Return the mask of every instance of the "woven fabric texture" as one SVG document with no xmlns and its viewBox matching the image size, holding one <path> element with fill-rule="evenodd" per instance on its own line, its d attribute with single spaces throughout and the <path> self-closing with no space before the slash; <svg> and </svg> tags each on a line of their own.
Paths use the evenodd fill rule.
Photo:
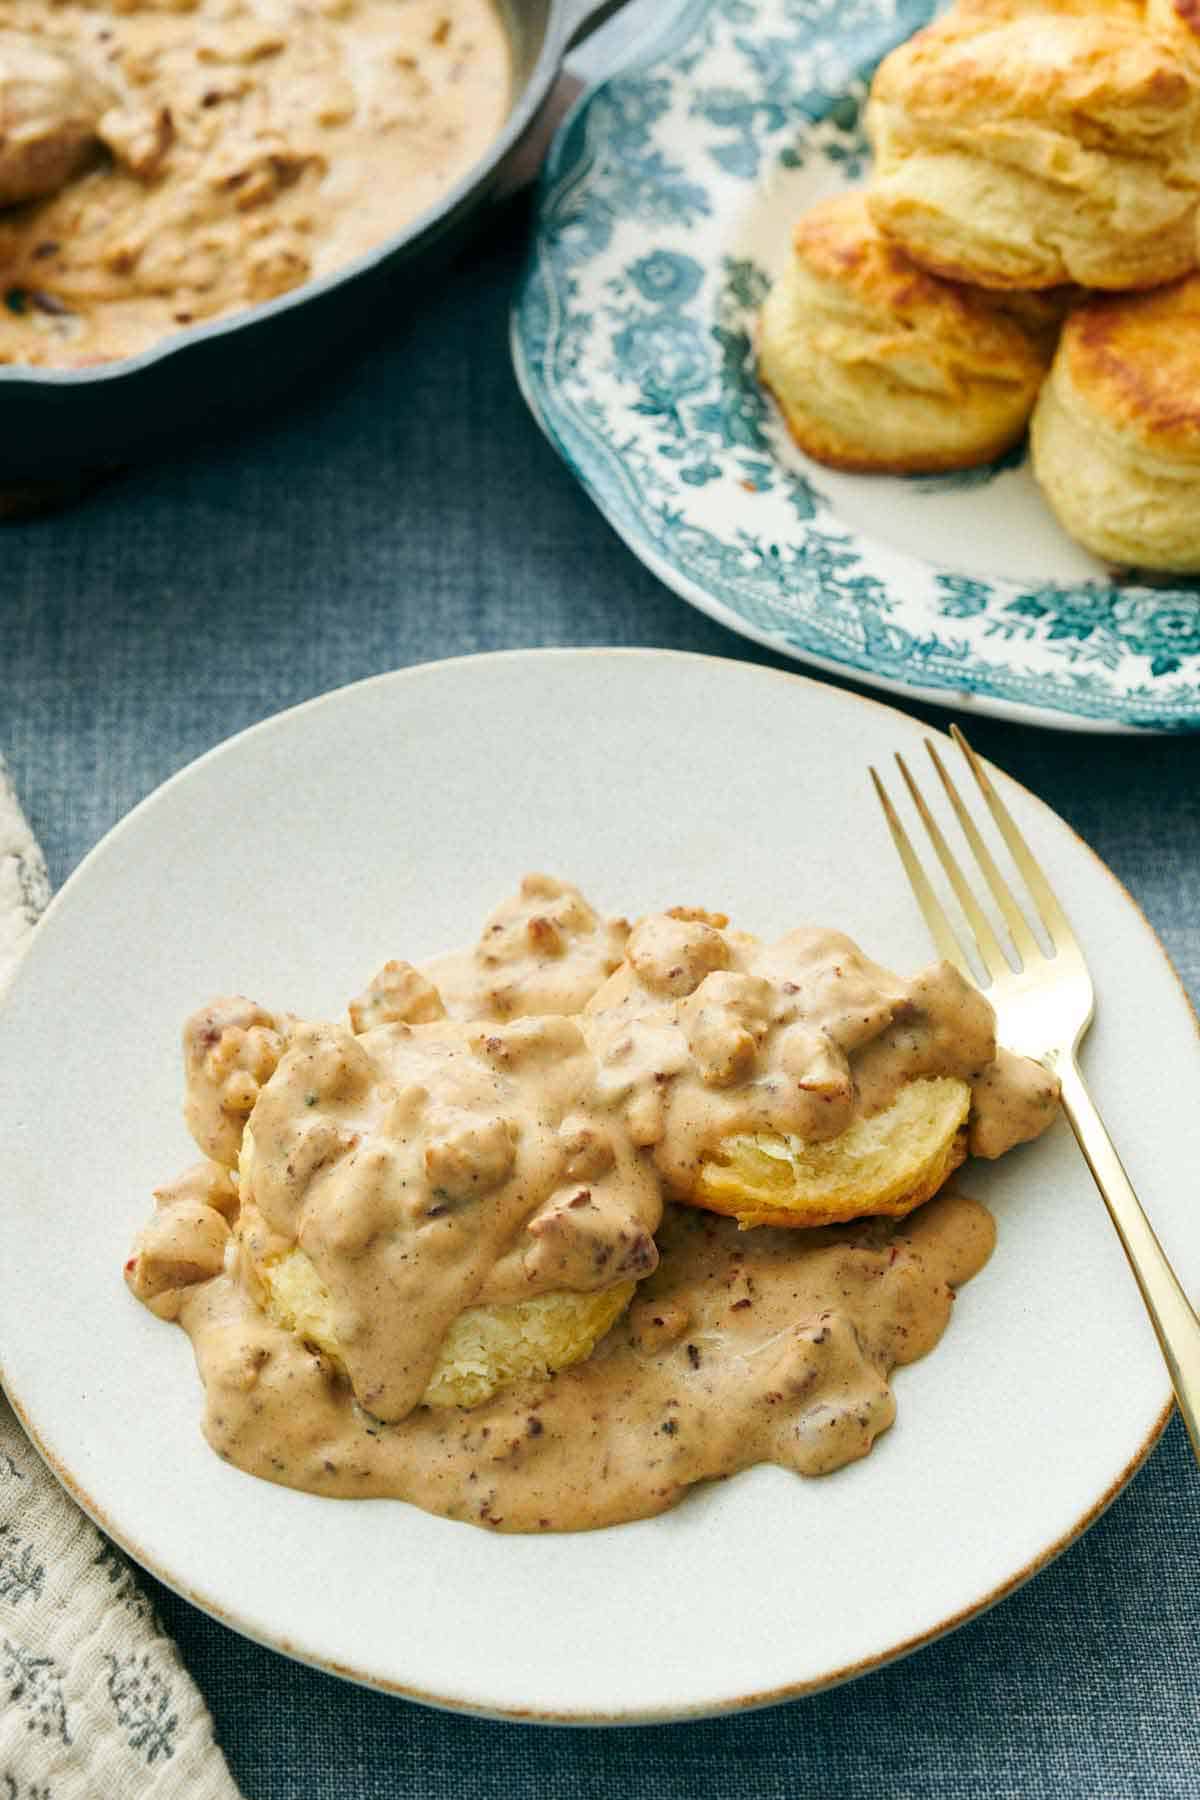
<svg viewBox="0 0 1200 1800">
<path fill-rule="evenodd" d="M 545 644 L 651 644 L 772 662 L 668 593 L 626 552 L 542 440 L 515 390 L 507 353 L 507 304 L 528 222 L 520 201 L 501 213 L 469 257 L 441 279 L 432 305 L 384 320 L 360 357 L 252 434 L 119 478 L 64 515 L 8 527 L 3 534 L 4 596 L 0 612 L 0 742 L 57 886 L 109 826 L 172 771 L 238 728 L 335 685 L 414 661 L 503 647 Z M 1146 1468 L 1087 1536 L 1025 1589 L 948 1639 L 848 1687 L 760 1714 L 671 1727 L 562 1733 L 446 1716 L 340 1684 L 239 1638 L 148 1581 L 147 1586 L 210 1706 L 233 1773 L 249 1800 L 544 1800 L 687 1800 L 703 1794 L 738 1800 L 963 1800 L 1170 1800 L 1200 1794 L 1200 1603 L 1195 1576 L 1200 1477 L 1175 1421 Z M 1054 805 L 1104 856 L 1149 913 L 1194 997 L 1200 993 L 1200 786 L 1192 742 L 1089 738 L 976 721 L 977 746 Z M 863 1552 L 879 1559 L 882 1579 L 903 1580 L 903 1544 L 883 1535 Z M 654 1630 L 629 1594 L 630 1631 Z"/>
<path fill-rule="evenodd" d="M 81 1513 L 33 1451 L 7 1401 L 0 1394 L 0 1695 L 0 1781 L 9 1800 L 90 1800 L 97 1794 L 134 1792 L 159 1800 L 186 1792 L 197 1800 L 238 1800 L 224 1760 L 214 1743 L 211 1719 L 154 1613 L 153 1604 L 124 1558 Z M 46 868 L 0 757 L 0 998 L 50 896 Z"/>
</svg>

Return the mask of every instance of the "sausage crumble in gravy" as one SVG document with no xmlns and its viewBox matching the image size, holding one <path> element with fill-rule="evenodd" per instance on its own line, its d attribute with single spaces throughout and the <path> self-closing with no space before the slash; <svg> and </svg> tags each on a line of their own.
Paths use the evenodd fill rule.
<svg viewBox="0 0 1200 1800">
<path fill-rule="evenodd" d="M 492 0 L 0 0 L 0 363 L 78 366 L 132 355 L 180 328 L 268 300 L 350 261 L 405 225 L 464 174 L 498 134 L 509 111 L 511 76 L 508 40 Z"/>
<path fill-rule="evenodd" d="M 987 1122 L 985 1155 L 1039 1134 L 1055 1115 L 1057 1092 L 1045 1072 L 998 1052 L 978 995 L 935 970 L 905 982 L 866 960 L 840 933 L 793 931 L 768 951 L 715 916 L 684 909 L 629 925 L 599 917 L 574 887 L 533 875 L 487 922 L 475 948 L 424 965 L 390 961 L 350 1006 L 346 1023 L 303 1023 L 240 998 L 212 1001 L 185 1025 L 186 1122 L 207 1160 L 164 1189 L 125 1269 L 133 1293 L 190 1333 L 206 1392 L 205 1433 L 220 1456 L 253 1475 L 327 1496 L 397 1496 L 446 1517 L 513 1532 L 588 1529 L 663 1512 L 694 1483 L 768 1461 L 814 1476 L 864 1456 L 895 1416 L 890 1370 L 930 1351 L 949 1322 L 956 1288 L 983 1267 L 995 1239 L 990 1213 L 950 1188 L 906 1216 L 811 1229 L 750 1229 L 679 1200 L 685 1175 L 740 1120 L 795 1093 L 811 1133 L 835 1142 L 851 1117 L 878 1117 L 913 1077 L 969 1077 Z M 614 1299 L 593 1336 L 480 1388 L 470 1359 L 503 1360 L 535 1311 Z M 282 1266 L 301 1273 L 304 1299 L 283 1319 L 270 1281 Z M 635 971 L 651 1003 L 640 1020 L 628 1010 Z M 454 1340 L 456 1359 L 431 1381 L 438 1353 Z M 818 1098 L 841 1070 L 826 1124 Z M 464 1319 L 478 1322 L 475 1338 L 454 1337 Z M 753 960 L 753 976 L 715 965 Z M 481 1391 L 482 1405 L 446 1403 Z M 620 1018 L 605 997 L 625 995 Z"/>
</svg>

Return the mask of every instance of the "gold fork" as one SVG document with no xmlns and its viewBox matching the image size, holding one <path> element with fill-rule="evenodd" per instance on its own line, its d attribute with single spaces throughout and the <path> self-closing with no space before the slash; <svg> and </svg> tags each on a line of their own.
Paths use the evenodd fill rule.
<svg viewBox="0 0 1200 1800">
<path fill-rule="evenodd" d="M 986 980 L 978 981 L 875 768 L 870 774 L 912 889 L 940 955 L 986 992 L 996 1012 L 998 1036 L 1006 1047 L 1038 1060 L 1061 1080 L 1063 1107 L 1128 1258 L 1158 1338 L 1195 1455 L 1200 1461 L 1200 1324 L 1148 1220 L 1080 1073 L 1076 1053 L 1094 1013 L 1094 991 L 1086 963 L 1060 903 L 979 759 L 955 725 L 950 729 L 1040 916 L 1051 947 L 1048 955 L 1042 948 L 955 787 L 932 740 L 924 742 L 979 870 L 1005 921 L 1018 966 L 1013 968 L 902 756 L 895 755 L 900 773 L 969 927 Z"/>
</svg>

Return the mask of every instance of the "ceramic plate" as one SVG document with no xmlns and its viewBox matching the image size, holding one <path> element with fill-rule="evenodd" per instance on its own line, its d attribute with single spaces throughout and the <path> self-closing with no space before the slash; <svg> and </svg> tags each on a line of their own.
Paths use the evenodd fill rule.
<svg viewBox="0 0 1200 1800">
<path fill-rule="evenodd" d="M 931 16 L 928 0 L 695 0 L 674 9 L 633 61 L 585 97 L 558 135 L 541 190 L 533 251 L 514 305 L 513 344 L 518 379 L 539 423 L 618 532 L 662 581 L 726 625 L 776 650 L 889 690 L 1070 729 L 1200 729 L 1200 584 L 1151 586 L 1119 578 L 1066 538 L 1038 493 L 1022 450 L 985 469 L 920 479 L 838 475 L 797 451 L 753 376 L 752 332 L 758 307 L 789 246 L 791 221 L 815 199 L 866 178 L 868 157 L 860 112 L 874 64 Z"/>
<path fill-rule="evenodd" d="M 1011 1589 L 1080 1531 L 1128 1477 L 1165 1422 L 1167 1380 L 1123 1257 L 1065 1126 L 965 1182 L 996 1211 L 1000 1241 L 990 1265 L 961 1293 L 948 1334 L 932 1357 L 897 1374 L 898 1421 L 866 1461 L 819 1481 L 764 1467 L 696 1492 L 667 1517 L 598 1532 L 542 1538 L 496 1536 L 389 1501 L 333 1502 L 261 1483 L 220 1462 L 200 1438 L 200 1391 L 187 1340 L 127 1296 L 120 1269 L 156 1184 L 196 1158 L 181 1124 L 180 1021 L 213 992 L 240 991 L 312 1016 L 336 1014 L 386 956 L 417 958 L 474 937 L 485 913 L 531 867 L 562 872 L 614 912 L 697 901 L 767 935 L 804 920 L 839 925 L 899 969 L 920 967 L 931 955 L 867 781 L 866 762 L 921 748 L 919 727 L 895 711 L 793 676 L 732 662 L 653 652 L 540 651 L 433 664 L 344 689 L 249 731 L 192 765 L 134 811 L 86 860 L 47 913 L 0 1017 L 0 1362 L 7 1388 L 48 1462 L 113 1538 L 185 1596 L 244 1633 L 337 1673 L 446 1706 L 524 1718 L 633 1722 L 742 1708 L 837 1681 L 924 1642 Z M 1194 1174 L 1200 1163 L 1200 1050 L 1190 1009 L 1158 943 L 1126 893 L 1058 818 L 1018 789 L 1005 789 L 1080 929 L 1098 977 L 1101 1013 L 1086 1060 L 1115 1136 L 1184 1280 L 1200 1288 Z"/>
</svg>

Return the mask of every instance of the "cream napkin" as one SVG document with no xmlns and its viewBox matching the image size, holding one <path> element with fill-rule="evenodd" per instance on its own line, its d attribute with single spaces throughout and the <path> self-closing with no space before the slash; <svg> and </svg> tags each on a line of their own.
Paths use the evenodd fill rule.
<svg viewBox="0 0 1200 1800">
<path fill-rule="evenodd" d="M 37 1456 L 0 1395 L 0 1800 L 175 1800 L 240 1800 L 214 1736 L 210 1714 L 125 1559 L 82 1514 Z M 51 894 L 44 859 L 18 804 L 6 767 L 0 758 L 0 996 Z"/>
</svg>

